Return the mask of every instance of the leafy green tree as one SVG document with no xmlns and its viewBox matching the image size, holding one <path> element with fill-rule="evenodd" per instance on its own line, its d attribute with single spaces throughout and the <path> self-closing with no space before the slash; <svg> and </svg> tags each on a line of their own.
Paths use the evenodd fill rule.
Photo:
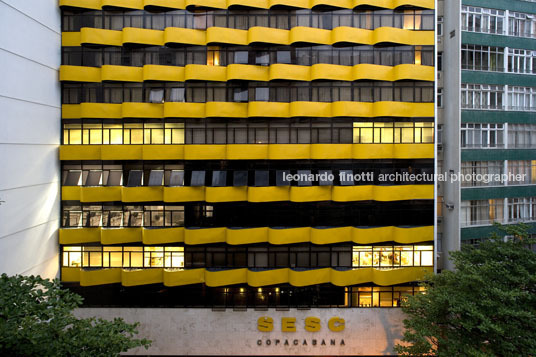
<svg viewBox="0 0 536 357">
<path fill-rule="evenodd" d="M 7 356 L 107 356 L 115 356 L 132 348 L 143 346 L 149 348 L 151 341 L 144 339 L 135 339 L 138 324 L 128 324 L 118 317 L 111 321 L 96 318 L 78 319 L 73 314 L 73 310 L 81 305 L 83 299 L 78 295 L 61 288 L 59 281 L 44 279 L 38 276 L 9 276 L 2 274 L 0 281 L 0 356 Z"/>
<path fill-rule="evenodd" d="M 536 253 L 528 248 L 534 241 L 528 240 L 527 225 L 500 227 L 507 235 L 515 237 L 506 242 L 495 234 L 477 247 L 468 246 L 452 254 L 456 271 L 444 271 L 440 274 L 427 277 L 425 294 L 409 297 L 402 307 L 408 317 L 405 322 L 404 344 L 394 347 L 400 355 L 422 356 L 426 355 L 447 356 L 536 356 Z"/>
</svg>

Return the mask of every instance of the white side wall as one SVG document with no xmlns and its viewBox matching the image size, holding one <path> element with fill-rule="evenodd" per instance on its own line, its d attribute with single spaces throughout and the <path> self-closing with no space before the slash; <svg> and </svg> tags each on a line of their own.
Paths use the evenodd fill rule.
<svg viewBox="0 0 536 357">
<path fill-rule="evenodd" d="M 403 329 L 403 312 L 398 308 L 365 308 L 321 309 L 278 311 L 271 309 L 264 311 L 234 311 L 230 309 L 223 311 L 213 311 L 209 309 L 149 308 L 82 308 L 75 312 L 80 317 L 96 316 L 107 319 L 122 317 L 129 323 L 140 322 L 138 338 L 147 338 L 153 341 L 148 351 L 143 348 L 132 350 L 127 354 L 140 355 L 220 355 L 256 356 L 268 355 L 301 356 L 312 355 L 323 356 L 363 355 L 367 356 L 394 355 L 393 346 L 401 340 Z M 266 316 L 273 319 L 273 332 L 260 332 L 257 327 L 258 318 Z M 316 317 L 320 319 L 320 331 L 310 332 L 305 330 L 304 326 L 306 317 Z M 334 332 L 328 328 L 328 321 L 334 317 L 344 318 L 344 331 Z M 286 317 L 295 318 L 296 332 L 282 332 L 281 327 L 281 320 Z"/>
<path fill-rule="evenodd" d="M 2 70 L 0 87 L 0 199 L 0 235 L 0 273 L 17 274 L 39 274 L 46 277 L 55 277 L 59 271 L 57 233 L 59 221 L 59 172 L 58 149 L 60 138 L 61 101 L 58 77 L 61 49 L 60 11 L 56 0 L 0 0 L 0 63 Z"/>
</svg>

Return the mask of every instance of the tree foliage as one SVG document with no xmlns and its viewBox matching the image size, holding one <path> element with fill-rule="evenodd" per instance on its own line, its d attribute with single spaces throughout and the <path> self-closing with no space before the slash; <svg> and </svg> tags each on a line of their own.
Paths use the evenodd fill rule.
<svg viewBox="0 0 536 357">
<path fill-rule="evenodd" d="M 150 341 L 146 339 L 135 339 L 138 324 L 128 324 L 118 317 L 111 321 L 96 318 L 78 319 L 73 314 L 73 310 L 81 305 L 83 299 L 78 295 L 61 288 L 59 281 L 44 279 L 38 276 L 9 276 L 2 274 L 0 281 L 0 356 L 63 356 L 115 356 L 132 348 L 142 346 L 149 348 Z"/>
<path fill-rule="evenodd" d="M 404 345 L 396 345 L 395 350 L 402 355 L 421 356 L 427 355 L 448 356 L 536 356 L 536 253 L 527 248 L 535 242 L 527 239 L 527 225 L 499 227 L 514 238 L 506 242 L 494 235 L 476 247 L 466 246 L 460 252 L 451 252 L 456 271 L 444 271 L 440 274 L 427 277 L 425 294 L 411 297 L 404 303 L 403 308 L 408 317 L 405 321 Z"/>
</svg>

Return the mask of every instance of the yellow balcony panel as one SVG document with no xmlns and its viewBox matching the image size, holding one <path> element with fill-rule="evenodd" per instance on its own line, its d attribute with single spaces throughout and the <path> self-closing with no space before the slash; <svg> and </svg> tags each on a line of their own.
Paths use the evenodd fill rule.
<svg viewBox="0 0 536 357">
<path fill-rule="evenodd" d="M 195 103 L 173 102 L 165 102 L 164 105 L 164 118 L 205 118 L 205 103 Z"/>
<path fill-rule="evenodd" d="M 220 27 L 209 27 L 206 31 L 206 37 L 207 43 L 225 44 L 248 45 L 248 30 L 243 30 Z"/>
<path fill-rule="evenodd" d="M 311 66 L 311 74 L 310 76 L 311 80 L 330 80 L 345 81 L 349 81 L 353 80 L 352 75 L 352 67 L 348 66 L 341 65 L 325 64 L 315 64 Z"/>
<path fill-rule="evenodd" d="M 152 245 L 173 243 L 177 243 L 184 242 L 184 227 L 174 227 L 172 228 L 144 228 L 142 231 L 142 240 L 143 244 Z"/>
<path fill-rule="evenodd" d="M 433 240 L 433 226 L 404 228 L 398 227 L 389 226 L 385 227 L 363 228 L 352 228 L 352 241 L 359 244 L 369 244 L 394 241 L 398 243 L 409 244 L 429 241 Z"/>
<path fill-rule="evenodd" d="M 80 40 L 81 44 L 88 44 L 110 46 L 122 46 L 122 35 L 123 37 L 122 31 L 110 30 L 105 29 L 87 28 L 85 27 L 80 29 Z"/>
<path fill-rule="evenodd" d="M 306 66 L 286 64 L 272 64 L 269 68 L 269 80 L 280 80 L 278 79 L 286 80 L 307 81 L 311 81 L 310 74 L 310 67 Z"/>
<path fill-rule="evenodd" d="M 242 118 L 247 117 L 248 109 L 248 103 L 220 102 L 207 102 L 205 107 L 206 113 L 207 118 L 211 117 Z"/>
<path fill-rule="evenodd" d="M 226 0 L 185 0 L 185 3 L 187 7 L 204 7 L 220 9 L 226 9 L 227 5 Z"/>
<path fill-rule="evenodd" d="M 101 235 L 100 228 L 59 228 L 59 243 L 68 245 L 72 244 L 95 243 L 100 243 L 101 239 Z"/>
<path fill-rule="evenodd" d="M 434 158 L 434 144 L 394 144 L 395 158 L 401 159 L 418 158 Z"/>
<path fill-rule="evenodd" d="M 61 270 L 61 281 L 64 282 L 80 282 L 80 268 L 74 267 L 62 267 Z"/>
<path fill-rule="evenodd" d="M 331 107 L 331 103 L 321 102 L 296 101 L 290 103 L 290 117 L 332 117 Z"/>
<path fill-rule="evenodd" d="M 373 103 L 359 102 L 340 101 L 331 103 L 332 117 L 374 117 L 374 110 Z"/>
<path fill-rule="evenodd" d="M 80 190 L 80 186 L 62 186 L 61 193 L 61 199 L 64 201 L 70 201 L 68 200 L 76 201 L 80 201 L 80 197 L 81 195 Z"/>
<path fill-rule="evenodd" d="M 355 28 L 342 26 L 334 28 L 331 32 L 331 42 L 334 44 L 363 44 L 370 45 L 374 44 L 373 35 L 374 31 L 365 29 Z"/>
<path fill-rule="evenodd" d="M 136 82 L 143 82 L 143 69 L 140 67 L 125 66 L 109 65 L 103 65 L 101 69 L 101 77 L 103 81 L 113 81 Z"/>
<path fill-rule="evenodd" d="M 366 283 L 368 283 L 372 281 L 374 277 L 372 268 L 359 268 L 361 269 L 346 270 L 342 271 L 333 269 L 331 271 L 331 284 L 338 286 L 348 286 Z"/>
<path fill-rule="evenodd" d="M 311 144 L 311 159 L 352 159 L 352 144 Z"/>
<path fill-rule="evenodd" d="M 62 32 L 61 37 L 61 43 L 62 47 L 77 47 L 81 45 L 81 33 L 79 32 Z"/>
<path fill-rule="evenodd" d="M 222 82 L 227 80 L 226 75 L 227 77 L 226 67 L 220 66 L 214 66 L 193 64 L 189 64 L 185 66 L 185 80 L 193 80 L 216 81 L 222 81 Z"/>
<path fill-rule="evenodd" d="M 103 228 L 101 231 L 101 242 L 103 245 L 120 244 L 131 243 L 142 242 L 142 227 L 138 228 Z"/>
<path fill-rule="evenodd" d="M 423 280 L 423 279 L 427 273 L 433 273 L 433 267 L 404 267 L 406 268 L 386 269 L 372 269 L 372 282 L 378 285 L 383 286 L 388 286 L 401 284 L 411 282 Z"/>
<path fill-rule="evenodd" d="M 181 286 L 193 284 L 199 284 L 205 282 L 205 269 L 202 268 L 198 269 L 176 270 L 171 270 L 165 269 L 163 275 L 163 281 L 164 285 L 169 287 L 176 286 Z"/>
<path fill-rule="evenodd" d="M 268 242 L 268 227 L 261 227 L 259 228 L 251 228 L 245 229 L 235 228 L 226 228 L 226 240 L 227 244 L 234 245 L 254 244 Z"/>
<path fill-rule="evenodd" d="M 205 201 L 214 203 L 221 202 L 228 202 L 247 201 L 247 187 L 206 187 L 205 192 Z"/>
<path fill-rule="evenodd" d="M 353 149 L 352 155 L 354 159 L 386 159 L 401 158 L 396 150 L 398 144 L 352 144 L 352 151 Z M 406 145 L 423 145 L 421 144 L 403 144 Z"/>
<path fill-rule="evenodd" d="M 121 283 L 121 268 L 110 268 L 108 269 L 89 270 L 83 269 L 80 270 L 80 286 L 92 286 L 108 284 Z"/>
<path fill-rule="evenodd" d="M 60 81 L 90 82 L 101 82 L 101 71 L 99 68 L 79 66 L 61 65 L 60 68 Z"/>
<path fill-rule="evenodd" d="M 407 6 L 411 6 L 428 9 L 433 9 L 435 8 L 435 4 L 434 0 L 393 0 L 396 7 Z"/>
<path fill-rule="evenodd" d="M 395 241 L 395 236 L 394 232 L 395 227 L 391 226 L 385 227 L 361 228 L 352 227 L 351 233 L 352 235 L 352 241 L 359 244 L 368 244 L 379 243 L 384 242 Z"/>
<path fill-rule="evenodd" d="M 61 115 L 63 119 L 74 119 L 81 118 L 81 108 L 79 104 L 63 104 L 62 107 L 62 115 Z"/>
<path fill-rule="evenodd" d="M 390 81 L 394 81 L 399 78 L 395 78 L 394 68 L 396 67 L 387 66 L 371 64 L 357 64 L 352 67 L 352 72 L 351 76 L 352 80 L 361 80 L 365 79 L 369 80 Z"/>
<path fill-rule="evenodd" d="M 327 244 L 332 244 L 346 242 L 350 242 L 352 239 L 352 227 L 337 227 L 333 228 L 325 227 L 313 227 L 311 230 L 311 237 L 310 239 L 311 243 L 320 245 Z"/>
<path fill-rule="evenodd" d="M 278 187 L 273 186 L 269 187 L 248 187 L 248 202 L 265 202 L 288 201 L 290 198 L 290 187 L 286 186 Z"/>
<path fill-rule="evenodd" d="M 125 118 L 163 118 L 164 112 L 164 108 L 162 104 L 150 103 L 144 103 L 126 102 L 121 104 L 122 106 L 122 116 Z"/>
<path fill-rule="evenodd" d="M 142 150 L 142 154 L 143 160 L 182 160 L 184 156 L 184 145 L 143 145 Z"/>
<path fill-rule="evenodd" d="M 330 272 L 331 274 L 331 268 L 324 268 L 322 269 L 315 269 L 311 270 L 299 271 L 289 269 L 289 283 L 294 286 L 307 286 L 328 283 L 331 281 Z"/>
<path fill-rule="evenodd" d="M 269 68 L 265 66 L 261 66 L 240 64 L 231 64 L 227 66 L 227 80 L 240 80 L 263 81 L 269 81 Z"/>
<path fill-rule="evenodd" d="M 394 74 L 393 76 L 394 80 L 404 80 L 408 79 L 413 80 L 430 81 L 434 81 L 435 69 L 433 66 L 429 66 L 409 64 L 402 64 L 394 67 Z"/>
<path fill-rule="evenodd" d="M 226 146 L 227 153 L 226 154 L 228 160 L 264 160 L 268 159 L 268 144 L 230 144 Z"/>
<path fill-rule="evenodd" d="M 276 269 L 261 271 L 247 271 L 247 284 L 253 287 L 258 287 L 289 283 L 289 268 L 284 268 L 282 269 Z"/>
<path fill-rule="evenodd" d="M 269 160 L 287 160 L 306 159 L 310 159 L 310 144 L 270 144 L 269 147 Z"/>
<path fill-rule="evenodd" d="M 93 145 L 60 145 L 60 160 L 101 160 L 101 146 Z"/>
<path fill-rule="evenodd" d="M 372 38 L 374 44 L 383 43 L 395 43 L 409 45 L 434 45 L 435 39 L 434 31 L 417 31 L 387 27 L 381 27 L 374 30 Z"/>
<path fill-rule="evenodd" d="M 142 152 L 143 145 L 101 145 L 101 160 L 142 160 L 143 156 Z"/>
<path fill-rule="evenodd" d="M 202 30 L 198 30 L 182 28 L 171 27 L 167 27 L 164 31 L 164 41 L 166 44 L 171 43 L 193 45 L 206 45 L 206 32 Z"/>
<path fill-rule="evenodd" d="M 163 201 L 163 186 L 156 186 L 154 187 L 122 187 L 122 202 L 148 202 Z"/>
<path fill-rule="evenodd" d="M 310 235 L 311 227 L 287 228 L 268 228 L 268 240 L 270 244 L 279 245 L 292 244 L 308 242 L 310 241 Z"/>
<path fill-rule="evenodd" d="M 123 269 L 121 272 L 121 282 L 123 286 L 135 286 L 151 284 L 163 283 L 163 277 L 164 269 L 160 268 L 147 268 L 145 269 Z"/>
<path fill-rule="evenodd" d="M 340 202 L 362 201 L 366 200 L 383 201 L 392 201 L 426 199 L 433 199 L 433 185 L 414 185 L 384 186 L 361 185 L 359 186 L 333 186 L 333 200 Z"/>
<path fill-rule="evenodd" d="M 164 81 L 183 82 L 185 79 L 185 71 L 184 67 L 173 66 L 155 65 L 143 65 L 143 81 Z"/>
<path fill-rule="evenodd" d="M 434 117 L 434 103 L 414 103 L 402 102 L 384 101 L 382 102 L 377 102 L 373 103 L 373 112 L 374 116 L 399 117 Z"/>
<path fill-rule="evenodd" d="M 222 227 L 216 228 L 189 228 L 185 229 L 185 244 L 192 245 L 206 244 L 219 243 L 224 243 L 226 240 L 226 228 Z"/>
<path fill-rule="evenodd" d="M 205 187 L 164 187 L 164 192 L 163 196 L 164 202 L 189 202 L 204 201 L 205 195 Z"/>
<path fill-rule="evenodd" d="M 114 119 L 118 119 L 122 117 L 121 104 L 95 103 L 80 103 L 80 118 L 97 118 Z"/>
<path fill-rule="evenodd" d="M 184 150 L 184 160 L 222 160 L 226 159 L 226 145 L 185 145 Z"/>
<path fill-rule="evenodd" d="M 165 10 L 168 9 L 185 9 L 185 4 L 184 0 L 144 0 L 144 7 L 149 9 L 154 8 L 160 8 Z"/>
<path fill-rule="evenodd" d="M 285 45 L 289 45 L 290 43 L 289 37 L 291 32 L 287 30 L 264 27 L 256 27 L 250 27 L 248 31 L 248 43 L 264 43 Z"/>
<path fill-rule="evenodd" d="M 362 185 L 360 186 L 333 186 L 332 195 L 332 200 L 338 202 L 349 202 L 358 201 L 373 200 L 373 186 L 367 185 Z"/>
<path fill-rule="evenodd" d="M 269 7 L 269 1 L 267 0 L 227 0 L 227 4 L 229 8 L 230 8 L 234 6 L 242 6 L 255 8 L 264 9 L 268 9 Z"/>
<path fill-rule="evenodd" d="M 309 0 L 270 0 L 270 5 L 271 7 L 278 6 L 285 6 L 295 8 L 301 8 L 305 9 L 310 8 Z"/>
<path fill-rule="evenodd" d="M 64 6 L 69 7 L 74 7 L 86 9 L 100 10 L 101 8 L 101 1 L 99 0 L 60 0 L 59 2 L 59 6 L 62 7 Z"/>
<path fill-rule="evenodd" d="M 345 9 L 349 9 L 353 8 L 353 1 L 351 0 L 312 0 L 310 1 L 310 5 L 311 7 L 322 6 L 328 6 L 340 8 Z"/>
<path fill-rule="evenodd" d="M 392 0 L 353 0 L 354 6 L 354 7 L 359 6 L 364 6 L 362 5 L 369 6 L 377 7 L 379 8 L 392 9 L 394 5 Z"/>
<path fill-rule="evenodd" d="M 409 228 L 393 227 L 393 240 L 396 242 L 406 244 L 425 242 L 434 240 L 434 226 L 424 226 L 422 227 L 413 227 Z"/>
<path fill-rule="evenodd" d="M 142 28 L 124 27 L 122 31 L 122 42 L 125 44 L 138 44 L 145 45 L 164 46 L 164 32 L 160 30 L 146 29 Z"/>
<path fill-rule="evenodd" d="M 248 117 L 274 117 L 285 118 L 289 117 L 290 109 L 290 103 L 266 102 L 249 102 L 248 107 Z"/>
<path fill-rule="evenodd" d="M 243 268 L 244 269 L 236 269 L 217 271 L 213 271 L 205 270 L 205 284 L 210 287 L 228 286 L 231 285 L 242 284 L 247 282 L 247 269 Z"/>
<path fill-rule="evenodd" d="M 112 186 L 106 187 L 80 187 L 80 202 L 108 202 L 121 201 L 122 197 L 122 187 L 118 186 Z"/>
<path fill-rule="evenodd" d="M 103 8 L 108 7 L 119 8 L 130 9 L 139 10 L 143 10 L 143 0 L 101 0 L 101 3 Z"/>
<path fill-rule="evenodd" d="M 309 187 L 291 187 L 290 194 L 290 201 L 295 202 L 308 202 L 327 201 L 331 201 L 331 186 L 311 186 Z"/>
<path fill-rule="evenodd" d="M 433 185 L 398 185 L 396 186 L 373 186 L 373 191 L 374 199 L 378 201 L 390 201 L 413 200 L 419 200 L 434 199 L 434 190 Z"/>
</svg>

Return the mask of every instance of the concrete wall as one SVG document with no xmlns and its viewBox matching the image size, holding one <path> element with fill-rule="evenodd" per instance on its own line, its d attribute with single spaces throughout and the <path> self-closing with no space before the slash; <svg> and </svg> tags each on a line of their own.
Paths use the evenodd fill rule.
<svg viewBox="0 0 536 357">
<path fill-rule="evenodd" d="M 442 42 L 443 52 L 443 73 L 442 77 L 444 90 L 444 109 L 439 110 L 439 120 L 443 125 L 443 170 L 449 174 L 456 174 L 460 172 L 460 143 L 461 101 L 460 97 L 461 73 L 460 61 L 461 55 L 461 0 L 444 1 L 443 7 L 444 25 Z M 460 226 L 459 222 L 460 210 L 460 188 L 458 180 L 452 183 L 448 181 L 441 184 L 443 192 L 443 221 L 441 226 L 442 230 L 442 268 L 452 270 L 454 267 L 448 252 L 460 250 Z"/>
<path fill-rule="evenodd" d="M 128 322 L 141 322 L 138 337 L 150 338 L 153 342 L 149 350 L 142 349 L 132 350 L 128 354 L 147 355 L 394 355 L 393 346 L 400 340 L 403 329 L 403 312 L 396 308 L 332 309 L 321 309 L 278 311 L 271 309 L 264 311 L 231 311 L 213 311 L 209 309 L 115 308 L 84 308 L 77 311 L 79 317 L 99 316 L 108 319 L 115 317 L 122 317 Z M 260 332 L 257 328 L 258 318 L 265 316 L 273 318 L 273 332 Z M 318 317 L 321 321 L 320 331 L 310 332 L 304 329 L 305 317 Z M 296 332 L 281 332 L 281 321 L 283 317 L 296 317 Z M 328 320 L 333 317 L 339 317 L 345 320 L 344 331 L 334 332 L 328 328 Z"/>
<path fill-rule="evenodd" d="M 58 77 L 61 49 L 61 33 L 59 8 L 56 0 L 0 0 L 0 64 L 2 68 L 2 79 L 0 83 L 0 201 L 4 201 L 0 206 L 0 272 L 11 274 L 38 274 L 48 277 L 55 277 L 58 272 L 58 258 L 57 235 L 59 220 L 59 173 L 58 150 L 60 135 L 61 101 Z"/>
</svg>

